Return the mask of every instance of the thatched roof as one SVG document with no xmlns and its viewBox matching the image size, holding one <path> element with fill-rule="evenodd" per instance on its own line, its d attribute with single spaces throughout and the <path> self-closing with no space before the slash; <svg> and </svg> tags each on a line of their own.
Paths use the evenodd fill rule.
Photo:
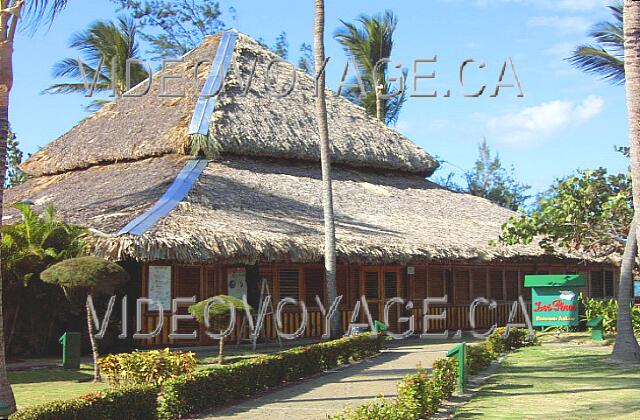
<svg viewBox="0 0 640 420">
<path fill-rule="evenodd" d="M 141 234 L 118 233 L 125 225 L 154 208 L 189 159 L 182 153 L 199 91 L 192 82 L 184 84 L 185 98 L 158 99 L 160 76 L 155 77 L 149 96 L 117 99 L 32 156 L 22 167 L 36 177 L 6 192 L 5 204 L 31 199 L 37 210 L 52 204 L 64 221 L 94 229 L 94 253 L 115 260 L 127 259 L 222 263 L 285 262 L 321 262 L 323 247 L 321 186 L 312 79 L 298 71 L 298 83 L 292 95 L 278 99 L 269 96 L 264 87 L 266 61 L 274 56 L 249 38 L 241 35 L 234 49 L 241 73 L 247 74 L 255 57 L 259 60 L 252 87 L 245 97 L 233 71 L 227 73 L 225 90 L 218 99 L 209 133 L 219 141 L 224 151 L 218 161 L 208 163 L 186 195 Z M 423 178 L 436 170 L 436 161 L 405 137 L 367 116 L 363 109 L 331 94 L 328 101 L 330 133 L 335 164 L 333 172 L 338 256 L 342 261 L 366 263 L 400 263 L 432 260 L 479 261 L 544 258 L 538 245 L 507 247 L 489 245 L 500 236 L 501 225 L 514 213 L 480 198 L 443 189 Z M 221 38 L 209 36 L 203 45 L 186 55 L 184 61 L 164 74 L 192 72 L 200 60 L 210 61 Z M 5 206 L 4 221 L 10 223 L 18 217 L 15 209 Z M 208 66 L 201 66 L 200 81 L 206 79 Z M 181 87 L 168 82 L 169 91 L 181 91 Z M 281 66 L 287 76 L 292 70 Z"/>
<path fill-rule="evenodd" d="M 174 260 L 184 262 L 226 262 L 231 263 L 263 261 L 316 262 L 323 258 L 323 240 L 320 169 L 318 164 L 239 157 L 209 164 L 185 200 L 143 235 L 115 235 L 120 228 L 155 202 L 164 184 L 153 175 L 159 170 L 175 171 L 177 162 L 173 157 L 147 159 L 139 162 L 114 164 L 59 176 L 44 176 L 7 192 L 11 201 L 29 197 L 40 206 L 54 202 L 63 218 L 103 231 L 107 235 L 96 237 L 94 253 L 116 260 L 131 258 L 142 260 Z M 489 245 L 489 241 L 497 239 L 501 226 L 513 213 L 484 199 L 443 189 L 419 176 L 394 172 L 383 173 L 336 166 L 333 172 L 338 256 L 343 261 L 363 263 L 397 263 L 433 260 L 482 261 L 513 259 L 538 259 L 545 256 L 537 245 L 506 247 Z M 125 203 L 134 204 L 134 211 L 126 207 Z"/>
<path fill-rule="evenodd" d="M 216 52 L 220 36 L 207 37 L 203 44 L 183 57 L 183 63 L 170 65 L 167 70 L 154 75 L 149 93 L 141 97 L 122 97 L 82 121 L 68 132 L 36 153 L 21 167 L 31 175 L 55 174 L 105 163 L 134 160 L 172 153 L 182 153 L 188 140 L 187 130 L 201 86 L 209 71 L 210 63 Z M 319 161 L 319 144 L 315 114 L 314 80 L 302 71 L 296 71 L 296 83 L 293 91 L 284 98 L 272 97 L 265 84 L 267 65 L 276 56 L 247 36 L 239 35 L 234 53 L 238 68 L 246 81 L 256 59 L 257 64 L 250 90 L 245 97 L 233 67 L 227 74 L 224 92 L 220 95 L 209 133 L 219 141 L 225 154 Z M 429 175 L 439 166 L 434 159 L 408 139 L 367 115 L 364 110 L 327 90 L 329 123 L 334 162 L 360 167 L 391 169 Z M 291 80 L 292 66 L 281 63 L 273 66 L 271 72 L 283 85 Z M 166 84 L 165 93 L 176 94 L 184 92 L 184 98 L 161 98 L 163 78 Z M 128 94 L 139 94 L 146 89 L 147 83 L 143 83 Z M 194 74 L 198 68 L 200 86 L 196 86 Z M 170 75 L 183 79 L 169 79 Z"/>
</svg>

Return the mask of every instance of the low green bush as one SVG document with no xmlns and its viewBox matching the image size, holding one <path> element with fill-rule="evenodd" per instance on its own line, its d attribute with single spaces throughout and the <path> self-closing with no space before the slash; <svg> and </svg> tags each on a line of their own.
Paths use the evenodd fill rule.
<svg viewBox="0 0 640 420">
<path fill-rule="evenodd" d="M 419 369 L 417 373 L 405 376 L 398 386 L 398 397 L 394 400 L 380 398 L 352 409 L 348 409 L 331 417 L 334 420 L 417 420 L 433 414 L 437 411 L 443 401 L 451 396 L 457 383 L 457 365 L 455 360 L 442 358 L 435 361 L 430 376 L 424 369 Z"/>
<path fill-rule="evenodd" d="M 599 299 L 594 299 L 581 295 L 581 298 L 584 309 L 584 314 L 582 318 L 584 322 L 597 317 L 603 317 L 603 327 L 606 334 L 615 334 L 617 326 L 618 302 L 614 299 L 605 300 Z M 636 334 L 640 334 L 640 307 L 634 305 L 631 309 L 633 329 Z"/>
<path fill-rule="evenodd" d="M 157 395 L 157 388 L 152 385 L 123 387 L 104 391 L 91 393 L 74 399 L 62 401 L 56 401 L 20 410 L 10 416 L 10 420 L 84 420 L 88 419 L 95 420 L 111 420 L 116 419 L 139 420 L 152 420 L 156 419 Z"/>
<path fill-rule="evenodd" d="M 538 343 L 538 339 L 536 335 L 529 332 L 529 330 L 522 328 L 511 328 L 507 336 L 505 327 L 498 328 L 488 337 L 487 342 L 490 350 L 495 353 L 500 354 L 505 353 L 520 348 L 539 344 Z"/>
<path fill-rule="evenodd" d="M 471 375 L 474 375 L 489 366 L 493 360 L 497 358 L 498 354 L 491 350 L 491 346 L 486 342 L 467 346 L 466 351 L 467 372 Z"/>
<path fill-rule="evenodd" d="M 176 378 L 182 375 L 191 376 L 195 370 L 197 362 L 194 353 L 190 352 L 173 351 L 166 350 L 138 351 L 109 355 L 101 358 L 97 361 L 101 371 L 112 386 L 133 385 L 151 384 L 156 385 L 161 385 L 170 379 Z"/>
<path fill-rule="evenodd" d="M 352 336 L 331 341 L 260 356 L 247 360 L 219 367 L 197 371 L 191 376 L 182 376 L 169 380 L 164 384 L 159 398 L 158 413 L 160 418 L 165 419 L 179 418 L 194 413 L 214 408 L 230 401 L 248 398 L 262 391 L 280 384 L 310 376 L 351 360 L 359 360 L 378 353 L 385 338 L 381 335 L 373 339 L 369 334 Z"/>
</svg>

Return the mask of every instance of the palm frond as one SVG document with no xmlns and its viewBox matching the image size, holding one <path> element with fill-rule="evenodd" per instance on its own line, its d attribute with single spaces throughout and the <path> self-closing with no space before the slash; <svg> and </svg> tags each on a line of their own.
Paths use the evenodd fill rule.
<svg viewBox="0 0 640 420">
<path fill-rule="evenodd" d="M 604 49 L 589 45 L 581 45 L 573 52 L 572 56 L 567 59 L 573 66 L 587 73 L 596 75 L 614 84 L 619 85 L 624 83 L 625 79 L 624 64 L 623 60 L 611 54 Z"/>
<path fill-rule="evenodd" d="M 50 26 L 56 16 L 67 6 L 68 0 L 28 0 L 26 4 L 24 12 L 23 27 L 32 33 L 34 33 L 42 24 Z"/>
</svg>

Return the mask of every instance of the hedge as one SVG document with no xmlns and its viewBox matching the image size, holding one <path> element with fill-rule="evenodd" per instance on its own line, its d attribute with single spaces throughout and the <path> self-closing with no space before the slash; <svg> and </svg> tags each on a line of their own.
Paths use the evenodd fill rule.
<svg viewBox="0 0 640 420">
<path fill-rule="evenodd" d="M 191 377 L 181 377 L 167 381 L 163 386 L 159 399 L 158 416 L 162 419 L 172 419 L 215 408 L 230 401 L 249 398 L 262 391 L 281 384 L 307 377 L 353 360 L 359 360 L 378 353 L 385 338 L 381 335 L 374 339 L 368 334 L 352 336 L 322 343 L 286 350 L 215 368 L 198 371 Z"/>
<path fill-rule="evenodd" d="M 9 417 L 10 420 L 84 420 L 88 419 L 97 420 L 125 419 L 132 420 L 152 420 L 156 418 L 157 398 L 157 387 L 150 385 L 143 385 L 117 388 L 99 392 L 94 392 L 74 399 L 62 401 L 54 401 L 40 405 L 20 410 Z"/>
<path fill-rule="evenodd" d="M 398 395 L 395 401 L 381 398 L 359 406 L 354 409 L 348 409 L 330 418 L 335 420 L 418 420 L 435 413 L 443 401 L 451 396 L 457 384 L 457 365 L 455 360 L 442 358 L 435 360 L 430 377 L 426 370 L 419 369 L 416 374 L 406 375 L 398 385 Z"/>
<path fill-rule="evenodd" d="M 352 409 L 348 409 L 331 417 L 334 420 L 414 420 L 421 419 L 436 413 L 443 400 L 449 398 L 453 393 L 457 384 L 457 361 L 452 358 L 448 359 L 442 358 L 434 361 L 430 377 L 425 370 L 419 369 L 416 374 L 406 375 L 398 385 L 398 397 L 394 400 L 380 398 Z M 469 375 L 473 375 L 487 367 L 502 353 L 519 348 L 538 344 L 537 338 L 529 336 L 528 329 L 511 329 L 509 335 L 505 334 L 505 328 L 498 328 L 485 342 L 466 346 L 466 361 Z"/>
</svg>

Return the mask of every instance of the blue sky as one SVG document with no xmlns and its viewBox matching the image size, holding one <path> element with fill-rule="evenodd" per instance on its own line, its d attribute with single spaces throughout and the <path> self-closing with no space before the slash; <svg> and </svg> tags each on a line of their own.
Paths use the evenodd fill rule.
<svg viewBox="0 0 640 420">
<path fill-rule="evenodd" d="M 484 137 L 505 163 L 514 166 L 519 180 L 532 186 L 534 192 L 546 189 L 555 177 L 567 175 L 580 168 L 606 167 L 613 172 L 626 171 L 627 159 L 613 150 L 613 146 L 628 144 L 624 87 L 610 85 L 573 69 L 563 58 L 568 56 L 573 46 L 586 40 L 585 35 L 590 25 L 609 16 L 603 0 L 432 0 L 426 1 L 326 0 L 327 53 L 332 59 L 328 69 L 330 87 L 336 88 L 346 57 L 331 35 L 343 20 L 354 20 L 360 13 L 373 14 L 392 8 L 399 20 L 392 61 L 409 69 L 409 89 L 413 88 L 413 63 L 414 59 L 438 57 L 436 64 L 419 64 L 418 73 L 436 72 L 436 79 L 418 81 L 418 92 L 427 93 L 437 89 L 438 98 L 410 98 L 403 108 L 396 128 L 430 153 L 447 161 L 439 175 L 470 169 L 477 155 L 477 145 Z M 49 73 L 56 60 L 77 54 L 66 47 L 69 37 L 95 20 L 113 18 L 117 13 L 109 0 L 92 0 L 88 2 L 72 1 L 50 30 L 31 36 L 20 33 L 15 46 L 15 82 L 11 98 L 10 120 L 24 151 L 32 152 L 65 132 L 88 115 L 84 108 L 88 100 L 80 95 L 39 95 L 53 81 Z M 293 61 L 302 42 L 312 42 L 313 1 L 226 1 L 221 2 L 224 8 L 233 6 L 239 14 L 235 26 L 242 32 L 272 44 L 280 32 L 287 31 Z M 519 98 L 517 88 L 502 89 L 498 97 L 491 98 L 502 64 L 511 57 L 526 96 Z M 482 70 L 470 65 L 465 74 L 465 85 L 471 92 L 484 84 L 487 92 L 480 98 L 465 98 L 458 81 L 459 66 L 468 58 L 487 65 Z M 513 74 L 508 66 L 504 83 L 514 82 Z M 451 98 L 442 97 L 447 88 L 451 90 Z"/>
</svg>

